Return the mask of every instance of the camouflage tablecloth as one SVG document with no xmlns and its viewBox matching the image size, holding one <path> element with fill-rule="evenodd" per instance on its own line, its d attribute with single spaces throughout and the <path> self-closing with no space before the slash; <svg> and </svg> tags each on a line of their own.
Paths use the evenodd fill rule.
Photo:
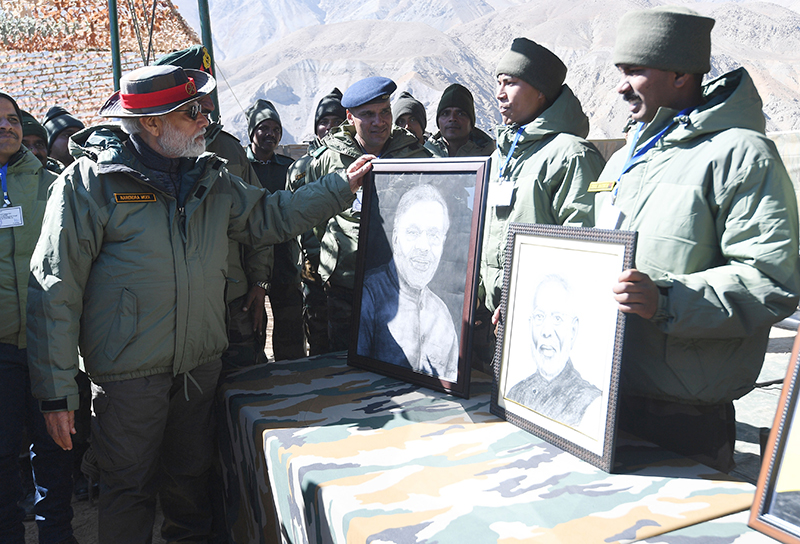
<svg viewBox="0 0 800 544">
<path fill-rule="evenodd" d="M 749 511 L 743 511 L 660 535 L 641 541 L 647 544 L 776 544 L 777 541 L 768 536 L 748 527 Z"/>
<path fill-rule="evenodd" d="M 344 357 L 323 356 L 315 358 L 263 365 L 228 376 L 221 385 L 223 427 L 221 433 L 229 522 L 235 543 L 279 541 L 294 543 L 486 543 L 490 542 L 603 543 L 635 541 L 747 509 L 753 500 L 754 487 L 662 450 L 622 439 L 618 441 L 616 473 L 610 475 L 488 413 L 491 381 L 481 373 L 473 380 L 471 400 L 459 399 L 347 366 Z"/>
</svg>

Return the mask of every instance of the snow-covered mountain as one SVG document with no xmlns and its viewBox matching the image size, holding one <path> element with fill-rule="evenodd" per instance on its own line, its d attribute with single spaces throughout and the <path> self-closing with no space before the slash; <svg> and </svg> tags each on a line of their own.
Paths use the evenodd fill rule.
<svg viewBox="0 0 800 544">
<path fill-rule="evenodd" d="M 525 36 L 543 44 L 560 56 L 569 67 L 567 82 L 581 100 L 591 122 L 590 138 L 617 137 L 628 114 L 614 91 L 618 75 L 610 60 L 618 21 L 626 11 L 666 3 L 659 0 L 539 0 L 532 2 L 509 0 L 314 0 L 212 0 L 210 9 L 220 83 L 220 104 L 226 128 L 244 140 L 247 136 L 243 110 L 257 98 L 271 99 L 280 112 L 284 127 L 283 143 L 297 143 L 310 139 L 316 102 L 334 87 L 344 90 L 352 83 L 371 74 L 391 77 L 398 83 L 398 91 L 408 90 L 427 107 L 429 130 L 435 131 L 435 109 L 443 89 L 452 82 L 462 83 L 474 92 L 478 127 L 488 131 L 499 120 L 494 99 L 494 66 L 516 36 Z M 776 0 L 772 3 L 718 1 L 681 3 L 717 20 L 712 35 L 712 78 L 742 64 L 750 71 L 763 99 L 769 130 L 800 130 L 800 0 Z M 177 0 L 176 4 L 189 23 L 200 31 L 194 0 Z"/>
</svg>

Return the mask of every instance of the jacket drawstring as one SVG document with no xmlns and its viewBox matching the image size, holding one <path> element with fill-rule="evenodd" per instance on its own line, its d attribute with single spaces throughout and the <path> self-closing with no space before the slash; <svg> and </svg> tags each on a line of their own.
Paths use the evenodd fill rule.
<svg viewBox="0 0 800 544">
<path fill-rule="evenodd" d="M 203 393 L 202 389 L 196 379 L 191 375 L 189 371 L 184 373 L 184 389 L 185 399 L 188 403 L 189 399 L 188 388 L 188 381 L 191 380 L 194 385 L 195 385 L 202 395 Z"/>
</svg>

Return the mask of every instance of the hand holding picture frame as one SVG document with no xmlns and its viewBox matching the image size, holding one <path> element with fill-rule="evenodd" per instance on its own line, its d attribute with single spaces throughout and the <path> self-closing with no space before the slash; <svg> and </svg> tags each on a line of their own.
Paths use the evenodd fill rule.
<svg viewBox="0 0 800 544">
<path fill-rule="evenodd" d="M 545 440 L 608 472 L 613 468 L 617 399 L 625 318 L 614 300 L 612 289 L 622 271 L 632 267 L 636 236 L 635 232 L 513 223 L 509 227 L 501 311 L 502 317 L 497 336 L 491 412 Z"/>
<path fill-rule="evenodd" d="M 365 184 L 356 268 L 352 334 L 348 356 L 349 364 L 438 390 L 465 397 L 469 396 L 472 318 L 476 302 L 479 260 L 489 159 L 485 157 L 470 158 L 374 160 L 372 172 Z"/>
<path fill-rule="evenodd" d="M 800 367 L 800 335 L 796 335 L 790 362 L 784 382 L 775 418 L 763 459 L 755 497 L 750 513 L 749 526 L 781 542 L 795 544 L 800 544 L 800 431 L 793 428 L 797 420 L 798 393 L 797 384 Z"/>
</svg>

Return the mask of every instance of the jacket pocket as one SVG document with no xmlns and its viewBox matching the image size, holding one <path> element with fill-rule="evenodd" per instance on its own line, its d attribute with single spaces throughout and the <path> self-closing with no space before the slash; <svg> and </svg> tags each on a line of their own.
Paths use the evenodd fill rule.
<svg viewBox="0 0 800 544">
<path fill-rule="evenodd" d="M 121 293 L 116 312 L 109 330 L 104 349 L 105 355 L 111 360 L 115 360 L 129 343 L 136 333 L 137 327 L 137 296 L 126 288 L 124 288 Z"/>
</svg>

